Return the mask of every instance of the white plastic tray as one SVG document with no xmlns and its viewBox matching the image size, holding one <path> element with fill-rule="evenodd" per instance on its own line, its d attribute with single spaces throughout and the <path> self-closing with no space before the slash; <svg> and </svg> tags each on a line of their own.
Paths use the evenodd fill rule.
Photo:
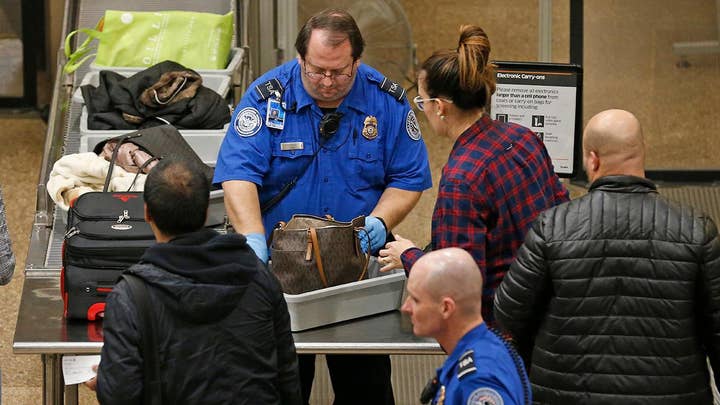
<svg viewBox="0 0 720 405">
<path fill-rule="evenodd" d="M 291 321 L 291 331 L 295 332 L 348 320 L 399 309 L 402 304 L 402 298 L 406 279 L 405 272 L 401 270 L 397 272 L 364 280 L 295 295 L 285 294 Z M 370 265 L 379 267 L 373 257 Z"/>
<path fill-rule="evenodd" d="M 231 76 L 238 68 L 242 59 L 243 51 L 241 48 L 233 48 L 230 53 L 228 65 L 225 69 L 192 69 L 202 75 L 209 74 Z M 96 71 L 105 70 L 112 70 L 120 73 L 129 72 L 128 76 L 145 69 L 148 67 L 126 67 L 110 66 L 96 65 L 94 61 L 90 66 L 90 70 Z"/>
<path fill-rule="evenodd" d="M 227 125 L 222 129 L 195 130 L 183 129 L 179 130 L 183 137 L 204 163 L 211 166 L 215 165 L 219 149 L 226 133 L 227 129 Z M 79 152 L 91 152 L 98 143 L 108 138 L 117 136 L 134 131 L 130 130 L 89 130 L 87 127 L 87 108 L 83 106 L 80 119 L 80 131 L 81 135 L 80 139 Z"/>
<path fill-rule="evenodd" d="M 230 86 L 230 76 L 225 75 L 201 74 L 202 80 L 203 80 L 202 85 L 214 91 L 224 98 L 227 96 Z M 91 85 L 97 87 L 99 84 L 99 75 L 100 71 L 90 71 L 84 75 L 80 84 L 73 93 L 72 101 L 83 104 L 84 100 L 80 87 L 86 85 Z M 117 72 L 127 77 L 129 77 L 136 72 L 122 71 L 123 72 Z"/>
</svg>

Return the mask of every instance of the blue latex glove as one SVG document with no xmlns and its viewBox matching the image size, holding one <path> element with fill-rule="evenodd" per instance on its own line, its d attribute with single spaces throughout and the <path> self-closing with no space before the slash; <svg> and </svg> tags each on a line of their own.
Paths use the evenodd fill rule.
<svg viewBox="0 0 720 405">
<path fill-rule="evenodd" d="M 369 242 L 370 252 L 376 252 L 385 245 L 387 233 L 384 223 L 381 219 L 373 216 L 367 216 L 365 219 L 365 232 L 361 231 L 359 235 L 360 237 L 361 246 L 364 252 L 368 252 L 368 238 Z"/>
<path fill-rule="evenodd" d="M 255 253 L 260 260 L 267 264 L 269 257 L 268 249 L 266 240 L 264 234 L 260 233 L 253 233 L 245 235 L 248 244 Z"/>
</svg>

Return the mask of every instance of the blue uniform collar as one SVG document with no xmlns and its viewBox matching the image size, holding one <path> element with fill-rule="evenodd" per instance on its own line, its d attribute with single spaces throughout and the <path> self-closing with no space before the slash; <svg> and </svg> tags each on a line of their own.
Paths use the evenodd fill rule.
<svg viewBox="0 0 720 405">
<path fill-rule="evenodd" d="M 361 63 L 358 67 L 354 83 L 349 93 L 337 109 L 342 110 L 348 108 L 357 110 L 364 114 L 368 114 L 368 109 L 369 105 L 365 82 L 367 80 L 374 82 L 380 83 L 383 78 L 377 79 L 366 66 Z M 296 59 L 291 69 L 291 92 L 286 102 L 291 104 L 295 101 L 297 110 L 300 110 L 305 107 L 315 104 L 315 100 L 306 92 L 303 86 L 301 76 L 302 72 L 299 64 Z"/>
<path fill-rule="evenodd" d="M 439 380 L 442 382 L 451 380 L 452 377 L 447 374 L 453 373 L 460 358 L 472 345 L 473 343 L 484 339 L 489 332 L 486 324 L 484 322 L 472 329 L 461 338 L 451 354 L 447 358 L 442 367 L 437 370 Z"/>
</svg>

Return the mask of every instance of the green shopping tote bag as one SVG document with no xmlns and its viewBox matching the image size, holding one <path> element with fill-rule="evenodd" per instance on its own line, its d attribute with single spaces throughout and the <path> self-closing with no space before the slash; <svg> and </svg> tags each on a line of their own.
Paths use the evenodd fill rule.
<svg viewBox="0 0 720 405">
<path fill-rule="evenodd" d="M 166 60 L 171 60 L 191 69 L 224 69 L 227 65 L 231 49 L 233 29 L 233 19 L 232 12 L 224 15 L 209 13 L 181 11 L 170 11 L 148 12 L 107 10 L 95 29 L 82 28 L 72 32 L 66 37 L 64 50 L 67 60 L 64 71 L 71 74 L 90 57 L 95 56 L 95 65 L 106 67 L 131 67 L 146 68 Z M 71 38 L 79 32 L 85 33 L 89 37 L 73 52 L 71 48 Z M 96 38 L 98 43 L 94 48 Z"/>
</svg>

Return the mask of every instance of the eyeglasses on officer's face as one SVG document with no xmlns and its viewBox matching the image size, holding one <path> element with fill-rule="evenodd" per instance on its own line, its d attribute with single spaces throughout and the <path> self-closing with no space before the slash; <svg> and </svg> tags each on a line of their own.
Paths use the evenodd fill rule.
<svg viewBox="0 0 720 405">
<path fill-rule="evenodd" d="M 345 83 L 349 81 L 352 77 L 354 70 L 355 65 L 354 61 L 350 64 L 351 69 L 349 73 L 342 73 L 343 70 L 347 69 L 347 66 L 337 70 L 328 71 L 324 71 L 311 65 L 312 70 L 308 70 L 308 63 L 303 60 L 304 70 L 306 77 L 310 80 L 314 82 L 318 82 L 326 78 L 330 78 L 333 82 L 340 83 Z"/>
<path fill-rule="evenodd" d="M 413 101 L 419 111 L 424 111 L 424 104 L 425 102 L 436 101 L 443 101 L 449 103 L 453 103 L 453 101 L 448 99 L 440 98 L 428 98 L 424 99 L 419 95 L 415 97 L 414 96 Z"/>
</svg>

